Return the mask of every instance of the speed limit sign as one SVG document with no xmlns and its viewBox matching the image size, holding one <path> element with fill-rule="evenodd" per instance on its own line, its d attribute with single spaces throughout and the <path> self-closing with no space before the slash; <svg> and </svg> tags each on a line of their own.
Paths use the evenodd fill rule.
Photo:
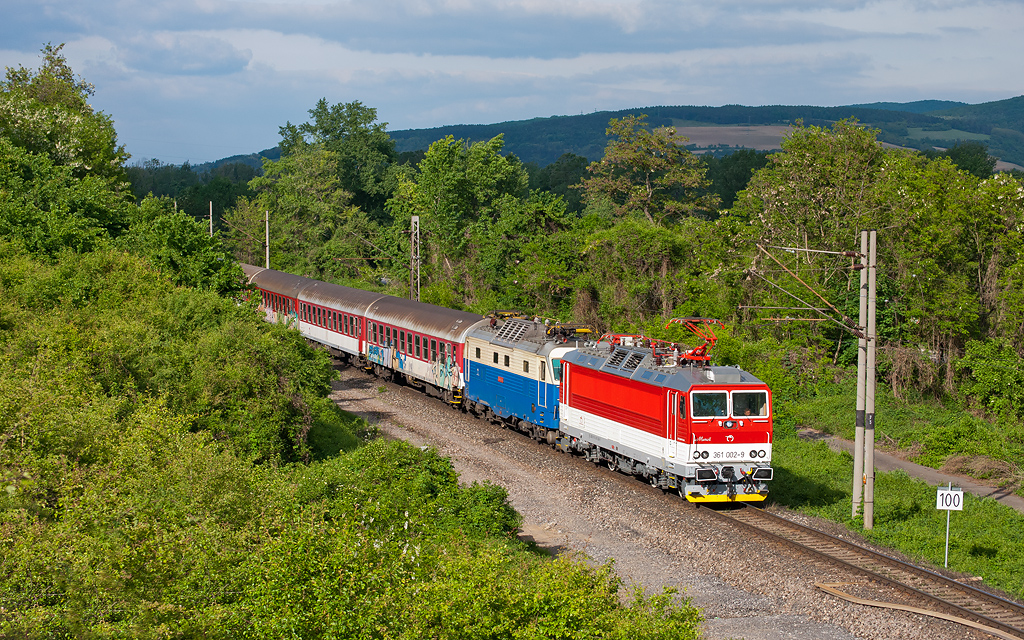
<svg viewBox="0 0 1024 640">
<path fill-rule="evenodd" d="M 963 492 L 961 488 L 951 488 L 944 489 L 940 487 L 937 492 L 937 504 L 936 508 L 939 510 L 955 510 L 959 511 L 963 510 Z"/>
<path fill-rule="evenodd" d="M 962 488 L 955 488 L 949 483 L 946 489 L 939 487 L 937 491 L 937 510 L 947 510 L 945 561 L 944 566 L 948 568 L 949 550 L 950 512 L 954 510 L 963 511 L 963 492 Z"/>
</svg>

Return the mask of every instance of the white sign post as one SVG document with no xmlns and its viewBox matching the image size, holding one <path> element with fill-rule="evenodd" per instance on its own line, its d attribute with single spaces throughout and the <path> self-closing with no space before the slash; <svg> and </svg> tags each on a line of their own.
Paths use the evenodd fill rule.
<svg viewBox="0 0 1024 640">
<path fill-rule="evenodd" d="M 950 513 L 952 510 L 963 511 L 963 493 L 962 488 L 953 488 L 949 482 L 947 489 L 938 488 L 937 495 L 937 510 L 947 510 L 946 544 L 945 551 L 945 562 L 944 566 L 948 569 L 949 532 L 950 528 Z"/>
</svg>

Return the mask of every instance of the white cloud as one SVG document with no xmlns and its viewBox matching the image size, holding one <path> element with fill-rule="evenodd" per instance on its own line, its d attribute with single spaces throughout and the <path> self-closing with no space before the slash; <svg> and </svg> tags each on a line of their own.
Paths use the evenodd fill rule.
<svg viewBox="0 0 1024 640">
<path fill-rule="evenodd" d="M 951 99 L 978 102 L 1024 94 L 1019 68 L 1024 8 L 1015 0 L 985 2 L 861 0 L 831 2 L 780 0 L 707 2 L 664 0 L 273 0 L 115 0 L 85 9 L 71 0 L 46 0 L 14 6 L 0 26 L 0 64 L 38 65 L 38 49 L 46 42 L 69 42 L 65 51 L 74 69 L 97 86 L 96 105 L 114 117 L 122 138 L 137 156 L 199 161 L 265 149 L 277 142 L 277 128 L 287 120 L 299 122 L 321 96 L 333 103 L 362 100 L 395 128 L 479 123 L 660 104 L 844 104 L 882 100 Z"/>
</svg>

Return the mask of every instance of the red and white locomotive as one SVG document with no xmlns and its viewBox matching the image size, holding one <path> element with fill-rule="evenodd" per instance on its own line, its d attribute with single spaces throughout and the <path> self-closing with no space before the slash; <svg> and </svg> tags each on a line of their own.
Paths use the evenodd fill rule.
<svg viewBox="0 0 1024 640">
<path fill-rule="evenodd" d="M 736 367 L 708 367 L 707 351 L 715 342 L 713 331 L 699 327 L 706 319 L 682 319 L 707 340 L 704 345 L 684 352 L 678 346 L 638 336 L 606 336 L 594 346 L 580 348 L 562 356 L 560 447 L 622 471 L 647 478 L 655 486 L 674 489 L 690 502 L 763 501 L 768 493 L 766 484 L 774 475 L 770 466 L 772 439 L 771 391 L 761 380 Z"/>
</svg>

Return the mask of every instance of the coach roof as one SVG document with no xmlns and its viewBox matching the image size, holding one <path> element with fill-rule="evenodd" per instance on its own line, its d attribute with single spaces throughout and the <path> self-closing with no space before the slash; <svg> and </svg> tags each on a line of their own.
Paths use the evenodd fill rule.
<svg viewBox="0 0 1024 640">
<path fill-rule="evenodd" d="M 407 299 L 390 296 L 385 296 L 374 302 L 367 311 L 366 316 L 368 320 L 380 322 L 416 332 L 430 335 L 455 342 L 462 342 L 465 334 L 471 327 L 482 320 L 482 315 L 446 308 Z"/>
</svg>

